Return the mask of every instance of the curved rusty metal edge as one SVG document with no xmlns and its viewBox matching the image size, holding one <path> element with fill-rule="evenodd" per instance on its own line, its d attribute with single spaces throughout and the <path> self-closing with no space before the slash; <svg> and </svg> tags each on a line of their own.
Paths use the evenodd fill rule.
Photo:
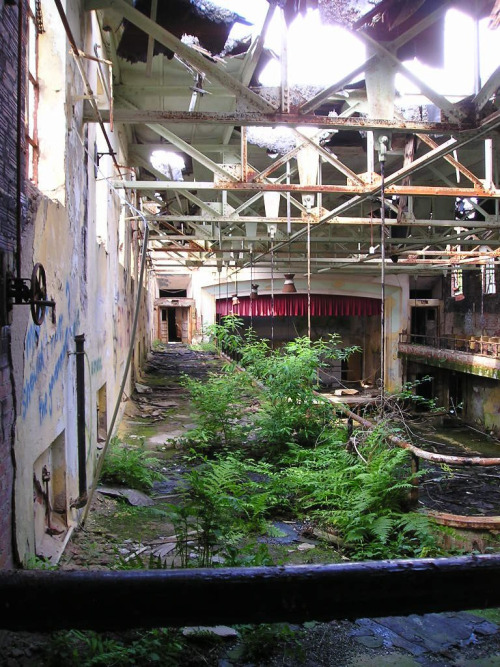
<svg viewBox="0 0 500 667">
<path fill-rule="evenodd" d="M 471 516 L 457 515 L 446 513 L 431 511 L 426 511 L 426 516 L 438 524 L 450 527 L 465 529 L 481 530 L 500 531 L 500 516 Z"/>
<path fill-rule="evenodd" d="M 417 447 L 393 435 L 388 435 L 386 439 L 399 447 L 410 451 L 419 458 L 439 463 L 458 466 L 500 466 L 500 458 L 494 458 L 458 456 L 445 455 L 432 453 Z M 376 427 L 374 423 L 361 417 L 340 403 L 335 405 L 346 415 L 366 428 L 372 429 Z"/>
<path fill-rule="evenodd" d="M 500 466 L 500 458 L 495 458 L 456 456 L 436 454 L 417 447 L 393 435 L 388 435 L 386 439 L 399 447 L 411 451 L 413 455 L 419 458 L 437 463 L 441 463 L 458 466 Z M 372 429 L 376 427 L 376 424 L 359 416 L 342 403 L 338 403 L 333 401 L 328 401 L 334 406 L 340 410 L 349 417 L 366 428 Z M 231 358 L 221 351 L 220 356 L 228 361 L 233 362 Z M 246 369 L 240 365 L 236 365 L 237 370 L 246 373 Z M 254 379 L 255 383 L 263 389 L 263 383 Z"/>
</svg>

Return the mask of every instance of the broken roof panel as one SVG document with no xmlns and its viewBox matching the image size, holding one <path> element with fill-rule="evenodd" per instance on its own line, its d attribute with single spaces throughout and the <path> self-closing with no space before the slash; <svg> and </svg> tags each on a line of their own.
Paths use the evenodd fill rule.
<svg viewBox="0 0 500 667">
<path fill-rule="evenodd" d="M 180 39 L 185 35 L 191 35 L 197 37 L 201 46 L 213 54 L 219 54 L 224 48 L 233 25 L 239 23 L 250 25 L 244 18 L 234 12 L 220 7 L 215 3 L 208 0 L 171 0 L 167 3 L 159 3 L 157 10 L 156 22 Z M 143 31 L 128 21 L 124 20 L 124 30 L 117 51 L 117 55 L 133 63 L 147 61 L 148 35 Z M 134 4 L 136 9 L 147 16 L 151 16 L 151 0 L 137 0 Z M 164 54 L 170 59 L 175 55 L 171 50 L 155 41 L 154 55 Z"/>
</svg>

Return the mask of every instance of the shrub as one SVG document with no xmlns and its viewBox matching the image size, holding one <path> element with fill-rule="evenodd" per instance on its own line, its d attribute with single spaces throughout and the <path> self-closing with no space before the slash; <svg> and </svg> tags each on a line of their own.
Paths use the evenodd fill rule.
<svg viewBox="0 0 500 667">
<path fill-rule="evenodd" d="M 220 373 L 209 373 L 204 380 L 195 379 L 184 376 L 182 383 L 189 391 L 191 401 L 195 409 L 194 418 L 198 428 L 188 434 L 188 438 L 194 449 L 209 450 L 215 451 L 222 448 L 241 443 L 243 431 L 240 422 L 243 412 L 244 392 L 248 390 L 248 380 L 246 376 L 238 372 L 232 366 L 228 366 Z"/>
<path fill-rule="evenodd" d="M 101 477 L 102 481 L 110 483 L 128 486 L 132 488 L 147 491 L 151 489 L 154 482 L 163 479 L 162 475 L 151 466 L 158 460 L 154 457 L 150 456 L 144 451 L 143 444 L 139 447 L 133 446 L 123 443 L 116 437 L 111 440 L 109 449 L 106 454 L 102 470 Z"/>
</svg>

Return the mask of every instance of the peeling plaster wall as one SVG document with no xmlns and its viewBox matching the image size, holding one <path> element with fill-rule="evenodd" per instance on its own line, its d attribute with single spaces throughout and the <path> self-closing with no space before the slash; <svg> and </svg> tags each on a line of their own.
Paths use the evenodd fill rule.
<svg viewBox="0 0 500 667">
<path fill-rule="evenodd" d="M 124 205 L 118 193 L 106 185 L 98 197 L 95 179 L 116 176 L 110 159 L 102 161 L 97 172 L 93 159 L 95 144 L 102 140 L 94 124 L 84 125 L 82 121 L 82 82 L 72 57 L 67 57 L 68 45 L 59 16 L 49 10 L 44 16 L 47 31 L 44 36 L 46 60 L 41 56 L 40 71 L 58 89 L 42 91 L 40 102 L 41 115 L 55 108 L 53 152 L 48 125 L 41 125 L 41 164 L 44 170 L 54 165 L 51 184 L 49 173 L 40 179 L 40 186 L 47 185 L 47 192 L 33 196 L 28 204 L 31 212 L 23 229 L 23 275 L 30 275 L 35 261 L 45 266 L 48 297 L 57 302 L 53 320 L 49 309 L 41 326 L 32 323 L 28 306 L 15 309 L 12 327 L 12 351 L 17 393 L 15 507 L 15 534 L 20 559 L 25 561 L 34 554 L 57 558 L 82 509 L 70 507 L 79 494 L 78 465 L 75 335 L 85 334 L 85 435 L 87 488 L 92 482 L 96 464 L 98 422 L 109 425 L 122 379 L 130 343 L 135 292 L 131 273 L 138 259 L 131 255 L 131 232 L 120 220 Z M 88 49 L 99 39 L 78 2 L 67 7 L 69 22 L 78 44 L 86 34 Z M 146 286 L 141 305 L 141 322 L 137 340 L 145 351 L 150 333 L 147 314 L 149 294 Z M 44 465 L 50 471 L 49 494 L 53 512 L 50 524 L 61 531 L 58 535 L 47 535 L 45 484 L 42 477 Z M 98 241 L 97 218 L 101 205 L 105 209 L 106 242 Z M 119 143 L 119 129 L 110 135 L 119 163 L 127 163 Z M 94 63 L 86 63 L 92 81 Z M 124 391 L 130 392 L 130 375 Z"/>
<path fill-rule="evenodd" d="M 436 393 L 440 404 L 448 408 L 454 407 L 449 401 L 451 383 L 460 387 L 461 416 L 468 423 L 486 431 L 492 431 L 498 435 L 500 431 L 500 382 L 494 379 L 494 375 L 497 371 L 495 358 L 478 355 L 473 363 L 467 350 L 458 351 L 437 349 L 431 353 L 435 357 L 426 365 L 425 360 L 419 361 L 408 360 L 408 380 L 412 381 L 420 375 L 428 374 L 435 378 Z M 497 294 L 483 294 L 482 289 L 481 272 L 479 267 L 463 270 L 463 298 L 457 300 L 451 296 L 451 279 L 449 273 L 443 280 L 443 291 L 441 295 L 443 302 L 440 330 L 441 335 L 462 340 L 470 336 L 500 336 L 500 320 L 499 316 L 500 296 L 500 268 L 496 266 L 496 274 Z M 413 359 L 418 352 L 418 345 L 411 351 Z"/>
<path fill-rule="evenodd" d="M 468 397 L 465 416 L 468 422 L 476 425 L 488 432 L 492 432 L 498 437 L 500 434 L 500 382 L 483 378 L 479 378 L 468 376 Z"/>
<path fill-rule="evenodd" d="M 483 294 L 481 287 L 481 275 L 480 270 L 463 270 L 463 299 L 458 301 L 451 297 L 451 279 L 449 275 L 446 277 L 444 289 L 445 299 L 445 306 L 444 335 L 459 337 L 464 337 L 472 335 L 500 336 L 500 267 L 497 263 L 495 272 L 496 276 L 497 294 Z"/>
</svg>

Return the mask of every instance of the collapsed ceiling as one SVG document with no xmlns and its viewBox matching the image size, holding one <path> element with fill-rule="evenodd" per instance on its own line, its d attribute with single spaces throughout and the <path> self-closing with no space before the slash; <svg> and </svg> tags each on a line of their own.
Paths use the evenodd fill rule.
<svg viewBox="0 0 500 667">
<path fill-rule="evenodd" d="M 363 1 L 313 0 L 259 0 L 265 7 L 263 24 L 251 40 L 232 41 L 230 33 L 233 24 L 247 25 L 247 19 L 208 0 L 138 1 L 133 6 L 125 0 L 87 0 L 86 9 L 96 11 L 113 71 L 113 105 L 100 111 L 103 119 L 125 124 L 130 163 L 135 169 L 135 180 L 117 180 L 117 186 L 138 190 L 150 228 L 150 258 L 158 276 L 202 266 L 273 266 L 276 270 L 321 272 L 342 271 L 377 273 L 383 261 L 390 272 L 429 273 L 454 265 L 475 266 L 500 254 L 498 164 L 500 114 L 496 97 L 500 84 L 500 58 L 497 51 L 493 73 L 483 82 L 477 76 L 473 95 L 446 96 L 415 75 L 402 61 L 414 57 L 435 67 L 443 64 L 444 16 L 451 7 L 471 14 L 477 20 L 490 17 L 491 30 L 496 26 L 497 2 L 482 0 L 472 3 L 461 0 L 383 0 L 375 5 Z M 266 33 L 275 13 L 284 11 L 283 27 L 312 9 L 318 9 L 325 22 L 338 22 L 366 46 L 366 59 L 337 81 L 332 79 L 327 86 L 291 84 L 286 66 L 290 49 L 284 28 L 281 53 L 272 53 L 265 43 Z M 152 152 L 170 150 L 184 159 L 184 170 L 159 168 L 151 163 Z M 280 86 L 263 87 L 258 79 L 267 62 L 277 60 L 281 69 Z M 396 91 L 395 76 L 399 71 L 421 91 L 409 99 Z M 340 44 L 331 44 L 331 59 L 349 62 L 354 54 Z M 86 119 L 95 123 L 95 114 L 89 106 Z M 460 39 L 474 40 L 474 27 L 469 35 L 459 35 Z M 328 72 L 330 62 L 319 65 Z"/>
</svg>

